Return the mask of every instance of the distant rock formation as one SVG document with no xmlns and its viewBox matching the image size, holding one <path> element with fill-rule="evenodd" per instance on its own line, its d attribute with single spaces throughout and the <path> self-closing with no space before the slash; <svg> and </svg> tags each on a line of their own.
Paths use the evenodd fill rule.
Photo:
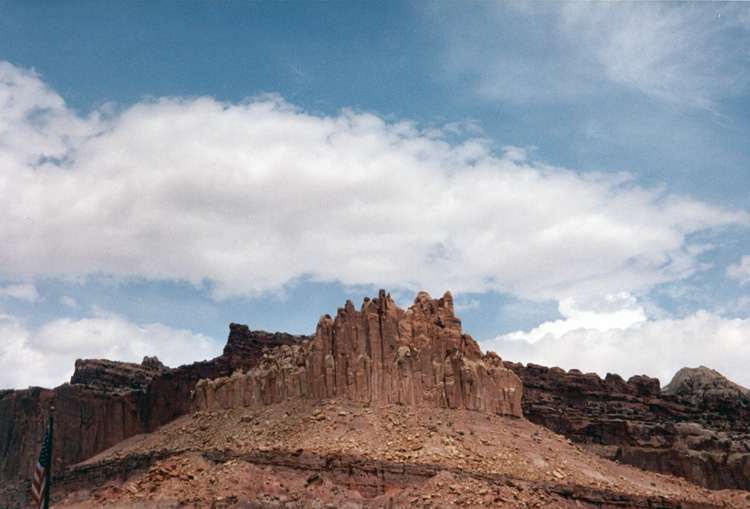
<svg viewBox="0 0 750 509">
<path fill-rule="evenodd" d="M 70 383 L 79 387 L 106 393 L 125 394 L 134 390 L 146 390 L 151 381 L 162 372 L 169 370 L 155 357 L 145 357 L 143 364 L 138 364 L 98 359 L 77 360 L 75 364 L 75 370 Z"/>
<path fill-rule="evenodd" d="M 750 489 L 750 398 L 747 390 L 706 367 L 682 369 L 662 391 L 658 379 L 638 375 L 626 381 L 617 375 L 598 376 L 574 370 L 502 362 L 492 351 L 483 355 L 472 338 L 461 332 L 461 321 L 454 315 L 451 294 L 436 300 L 421 292 L 411 308 L 402 311 L 384 292 L 376 299 L 366 301 L 358 312 L 350 301 L 334 318 L 323 316 L 313 337 L 250 330 L 246 325 L 231 324 L 229 337 L 221 357 L 171 369 L 152 357 L 138 364 L 98 360 L 77 361 L 71 383 L 52 389 L 0 390 L 0 494 L 4 482 L 31 477 L 52 403 L 56 408 L 53 468 L 57 470 L 88 458 L 126 438 L 151 431 L 194 409 L 270 403 L 301 395 L 313 398 L 337 397 L 357 401 L 459 408 L 524 416 L 608 458 L 653 471 L 677 475 L 708 488 Z"/>
<path fill-rule="evenodd" d="M 32 474 L 49 416 L 50 406 L 55 405 L 53 464 L 55 470 L 81 461 L 133 435 L 150 432 L 188 412 L 191 392 L 199 380 L 219 377 L 254 366 L 268 349 L 299 343 L 304 337 L 261 331 L 250 331 L 246 325 L 231 324 L 229 337 L 222 355 L 212 360 L 169 369 L 154 357 L 146 357 L 142 364 L 93 359 L 76 361 L 72 382 L 53 389 L 34 388 L 0 391 L 0 484 L 9 479 L 29 478 Z"/>
<path fill-rule="evenodd" d="M 680 476 L 699 485 L 714 489 L 750 489 L 750 407 L 745 389 L 729 381 L 715 371 L 706 368 L 684 369 L 677 373 L 671 383 L 662 391 L 658 379 L 642 376 L 631 377 L 627 382 L 617 375 L 608 374 L 604 380 L 594 373 L 585 374 L 577 370 L 568 371 L 531 364 L 526 365 L 504 362 L 523 380 L 524 390 L 522 402 L 524 417 L 565 436 L 602 456 L 648 470 Z"/>
<path fill-rule="evenodd" d="M 694 406 L 710 411 L 727 413 L 750 407 L 750 390 L 730 381 L 716 371 L 703 366 L 697 368 L 683 368 L 676 373 L 669 385 L 664 388 L 663 393 L 689 402 Z"/>
<path fill-rule="evenodd" d="M 521 416 L 522 382 L 509 370 L 504 368 L 499 357 L 493 353 L 483 355 L 477 343 L 467 334 L 462 333 L 460 319 L 454 315 L 452 296 L 448 291 L 441 299 L 433 299 L 425 292 L 419 293 L 412 307 L 404 312 L 382 289 L 378 298 L 365 300 L 359 312 L 349 300 L 333 320 L 328 314 L 322 317 L 313 336 L 299 345 L 285 346 L 265 355 L 259 365 L 244 374 L 236 373 L 230 377 L 201 381 L 195 386 L 192 409 L 199 410 L 277 403 L 299 396 L 321 399 L 336 397 L 356 401 L 457 408 Z"/>
</svg>

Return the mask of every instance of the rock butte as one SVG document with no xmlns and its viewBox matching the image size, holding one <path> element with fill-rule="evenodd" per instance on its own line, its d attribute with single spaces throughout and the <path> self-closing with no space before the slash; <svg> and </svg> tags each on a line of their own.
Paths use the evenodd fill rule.
<svg viewBox="0 0 750 509">
<path fill-rule="evenodd" d="M 432 299 L 425 291 L 418 294 L 413 305 L 405 311 L 397 306 L 390 296 L 381 290 L 378 298 L 365 300 L 359 312 L 349 300 L 333 319 L 328 315 L 321 317 L 314 335 L 297 345 L 287 345 L 265 354 L 259 364 L 245 373 L 235 372 L 232 376 L 200 381 L 194 389 L 191 408 L 195 411 L 277 403 L 296 397 L 307 396 L 318 400 L 337 397 L 359 402 L 412 405 L 426 405 L 444 408 L 458 408 L 521 417 L 522 382 L 512 371 L 504 367 L 500 358 L 493 351 L 484 355 L 471 336 L 462 333 L 460 319 L 455 316 L 452 297 L 448 291 L 441 299 Z"/>
<path fill-rule="evenodd" d="M 358 312 L 350 301 L 334 317 L 322 316 L 315 333 L 310 337 L 250 330 L 247 326 L 231 323 L 228 341 L 221 357 L 170 369 L 151 357 L 138 364 L 99 360 L 77 360 L 71 383 L 52 389 L 0 390 L 0 503 L 23 505 L 51 404 L 56 405 L 54 466 L 57 471 L 91 457 L 133 435 L 150 433 L 193 410 L 228 408 L 255 412 L 272 407 L 268 403 L 289 401 L 316 404 L 330 397 L 356 405 L 363 402 L 412 412 L 446 408 L 525 417 L 564 436 L 601 456 L 653 471 L 678 475 L 707 488 L 750 489 L 750 393 L 709 368 L 682 369 L 662 391 L 658 380 L 639 375 L 628 380 L 609 374 L 603 379 L 594 374 L 502 361 L 493 353 L 482 354 L 475 341 L 463 332 L 449 293 L 439 300 L 421 292 L 409 310 L 399 309 L 383 291 L 377 299 L 366 300 Z M 22 487 L 10 499 L 15 483 Z"/>
</svg>

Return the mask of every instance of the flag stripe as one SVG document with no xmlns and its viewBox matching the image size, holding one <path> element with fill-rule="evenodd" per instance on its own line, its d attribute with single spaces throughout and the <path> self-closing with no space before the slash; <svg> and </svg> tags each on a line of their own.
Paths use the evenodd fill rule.
<svg viewBox="0 0 750 509">
<path fill-rule="evenodd" d="M 46 477 L 47 471 L 50 465 L 51 459 L 52 423 L 50 422 L 45 435 L 40 454 L 35 470 L 31 490 L 31 496 L 37 508 L 41 508 L 44 504 L 45 499 Z"/>
<path fill-rule="evenodd" d="M 44 490 L 46 483 L 46 479 L 43 477 L 40 483 L 35 482 L 32 488 L 32 498 L 37 505 L 37 506 L 41 506 L 44 496 Z"/>
</svg>

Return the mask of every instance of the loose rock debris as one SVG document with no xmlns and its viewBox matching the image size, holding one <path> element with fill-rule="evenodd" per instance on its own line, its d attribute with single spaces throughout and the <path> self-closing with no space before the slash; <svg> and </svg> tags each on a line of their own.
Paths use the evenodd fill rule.
<svg viewBox="0 0 750 509">
<path fill-rule="evenodd" d="M 750 507 L 747 492 L 704 490 L 682 479 L 642 471 L 592 455 L 560 436 L 521 419 L 461 410 L 386 405 L 363 406 L 339 400 L 312 401 L 298 398 L 279 405 L 203 412 L 183 417 L 151 434 L 133 438 L 69 470 L 59 486 L 54 507 L 251 507 L 255 508 L 498 507 L 538 508 L 543 507 Z"/>
</svg>

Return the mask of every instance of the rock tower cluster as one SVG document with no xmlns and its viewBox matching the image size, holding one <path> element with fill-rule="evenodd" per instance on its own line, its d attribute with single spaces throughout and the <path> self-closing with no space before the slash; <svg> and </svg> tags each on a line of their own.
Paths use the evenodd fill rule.
<svg viewBox="0 0 750 509">
<path fill-rule="evenodd" d="M 192 411 L 276 403 L 295 397 L 308 397 L 316 399 L 343 398 L 353 401 L 457 408 L 521 416 L 522 382 L 512 371 L 504 367 L 500 358 L 493 352 L 483 354 L 475 341 L 461 330 L 461 320 L 454 315 L 452 296 L 447 292 L 441 299 L 432 299 L 425 291 L 418 294 L 413 305 L 407 310 L 400 309 L 382 289 L 378 298 L 365 300 L 359 312 L 349 300 L 333 319 L 328 314 L 321 317 L 314 335 L 297 345 L 288 345 L 266 352 L 258 365 L 244 373 L 239 371 L 228 377 L 199 381 L 193 392 Z"/>
</svg>

